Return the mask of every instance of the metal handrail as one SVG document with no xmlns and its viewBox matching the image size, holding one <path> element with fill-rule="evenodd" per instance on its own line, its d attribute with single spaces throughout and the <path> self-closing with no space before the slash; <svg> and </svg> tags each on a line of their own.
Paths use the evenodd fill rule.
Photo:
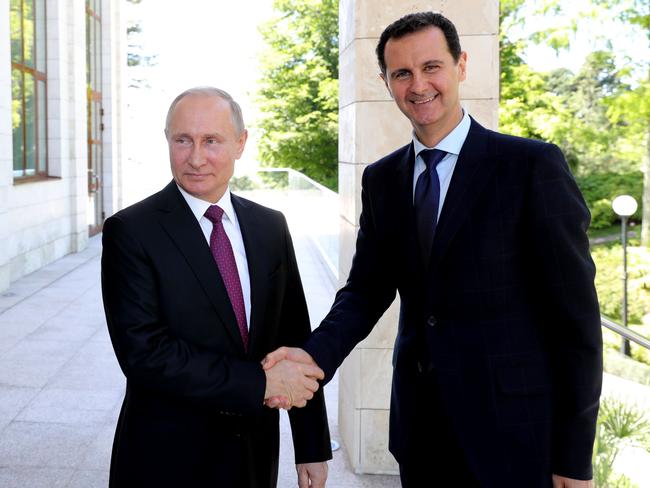
<svg viewBox="0 0 650 488">
<path fill-rule="evenodd" d="M 601 315 L 601 326 L 605 327 L 611 330 L 629 340 L 634 342 L 639 345 L 645 348 L 650 350 L 650 339 L 647 338 L 622 325 L 617 323 L 606 317 Z"/>
</svg>

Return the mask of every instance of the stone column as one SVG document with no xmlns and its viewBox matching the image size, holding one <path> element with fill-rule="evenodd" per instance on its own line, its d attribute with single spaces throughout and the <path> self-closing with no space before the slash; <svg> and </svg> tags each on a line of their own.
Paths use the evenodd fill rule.
<svg viewBox="0 0 650 488">
<path fill-rule="evenodd" d="M 108 2 L 104 1 L 102 7 L 102 90 L 104 114 L 103 119 L 104 128 L 102 145 L 103 149 L 103 202 L 104 212 L 107 217 L 115 213 L 123 207 L 123 146 L 124 89 L 127 85 L 125 79 L 126 54 L 124 49 L 126 44 L 126 28 L 122 14 L 121 2 L 115 1 Z"/>
<path fill-rule="evenodd" d="M 407 143 L 411 136 L 411 125 L 395 105 L 380 78 L 374 50 L 379 36 L 386 26 L 401 16 L 412 12 L 428 10 L 439 11 L 452 20 L 460 32 L 462 49 L 468 51 L 468 76 L 461 89 L 463 105 L 479 122 L 492 129 L 497 125 L 499 77 L 498 38 L 498 0 L 450 0 L 421 1 L 411 0 L 340 0 L 339 188 L 341 208 L 339 274 L 342 285 L 346 281 L 354 250 L 361 206 L 360 193 L 361 176 L 365 166 Z M 397 473 L 397 465 L 388 451 L 388 425 L 393 343 L 395 338 L 399 307 L 397 299 L 379 322 L 370 336 L 356 347 L 340 369 L 339 418 L 340 434 L 356 473 Z"/>
</svg>

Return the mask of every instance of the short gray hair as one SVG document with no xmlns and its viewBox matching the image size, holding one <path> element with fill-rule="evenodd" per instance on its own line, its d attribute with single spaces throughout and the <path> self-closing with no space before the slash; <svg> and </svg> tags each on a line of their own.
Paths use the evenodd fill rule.
<svg viewBox="0 0 650 488">
<path fill-rule="evenodd" d="M 172 114 L 175 107 L 180 101 L 187 96 L 194 95 L 200 95 L 220 98 L 226 101 L 230 106 L 233 125 L 238 136 L 244 132 L 245 128 L 241 109 L 238 103 L 226 91 L 210 86 L 200 86 L 198 87 L 194 87 L 184 91 L 174 99 L 170 106 L 166 117 L 165 130 L 165 134 L 168 134 L 169 127 Z"/>
</svg>

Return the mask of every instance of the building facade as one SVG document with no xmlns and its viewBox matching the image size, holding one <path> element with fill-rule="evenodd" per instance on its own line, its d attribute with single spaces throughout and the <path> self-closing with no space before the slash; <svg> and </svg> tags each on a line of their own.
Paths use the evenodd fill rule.
<svg viewBox="0 0 650 488">
<path fill-rule="evenodd" d="M 123 78 L 126 65 L 125 42 L 126 31 L 121 18 L 120 0 L 0 0 L 0 149 L 0 292 L 19 278 L 71 252 L 77 252 L 85 247 L 89 237 L 100 231 L 104 216 L 112 213 L 121 206 L 121 171 Z"/>
</svg>

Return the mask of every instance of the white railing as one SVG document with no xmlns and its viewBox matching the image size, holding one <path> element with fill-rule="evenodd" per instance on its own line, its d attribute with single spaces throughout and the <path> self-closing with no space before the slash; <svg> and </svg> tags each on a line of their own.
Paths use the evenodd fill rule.
<svg viewBox="0 0 650 488">
<path fill-rule="evenodd" d="M 263 168 L 254 173 L 235 177 L 231 182 L 231 189 L 239 195 L 283 212 L 287 218 L 293 235 L 304 235 L 310 238 L 329 271 L 335 284 L 338 279 L 339 234 L 339 199 L 338 194 L 297 171 L 289 168 Z"/>
</svg>

